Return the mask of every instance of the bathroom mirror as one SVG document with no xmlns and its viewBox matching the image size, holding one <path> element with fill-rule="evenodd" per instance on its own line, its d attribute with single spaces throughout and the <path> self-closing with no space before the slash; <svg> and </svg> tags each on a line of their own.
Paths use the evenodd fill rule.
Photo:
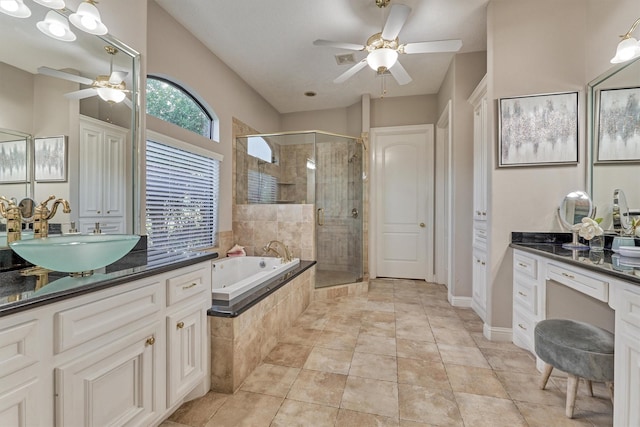
<svg viewBox="0 0 640 427">
<path fill-rule="evenodd" d="M 588 186 L 594 205 L 598 206 L 599 216 L 603 218 L 603 225 L 613 225 L 613 196 L 615 189 L 626 188 L 627 207 L 633 211 L 640 209 L 640 191 L 628 191 L 637 186 L 636 182 L 640 169 L 640 124 L 637 120 L 637 112 L 640 107 L 640 58 L 626 63 L 618 64 L 588 84 L 588 143 L 590 159 L 589 181 Z M 624 111 L 636 111 L 635 116 Z"/>
<path fill-rule="evenodd" d="M 581 222 L 584 217 L 593 217 L 595 214 L 595 209 L 591 199 L 587 193 L 582 191 L 575 191 L 568 194 L 562 201 L 558 210 L 560 220 L 566 229 L 570 229 L 573 225 Z"/>
<path fill-rule="evenodd" d="M 613 227 L 615 231 L 621 231 L 625 233 L 629 233 L 631 228 L 630 212 L 624 191 L 620 189 L 615 189 L 613 196 L 613 206 L 612 210 L 613 220 Z"/>
<path fill-rule="evenodd" d="M 133 203 L 132 188 L 136 188 L 133 170 L 136 163 L 136 141 L 139 134 L 137 93 L 139 82 L 139 54 L 110 35 L 97 36 L 86 33 L 70 26 L 77 39 L 69 43 L 51 38 L 39 31 L 36 25 L 51 10 L 35 2 L 27 2 L 32 13 L 30 17 L 22 19 L 0 13 L 0 93 L 0 128 L 13 129 L 12 133 L 24 134 L 28 139 L 27 144 L 32 145 L 34 139 L 62 135 L 67 136 L 67 180 L 33 180 L 33 171 L 27 170 L 27 178 L 19 185 L 0 180 L 0 194 L 18 201 L 27 198 L 39 203 L 51 194 L 69 200 L 72 210 L 71 215 L 58 214 L 53 222 L 63 222 L 76 221 L 80 198 L 78 186 L 80 137 L 79 132 L 79 119 L 81 115 L 117 125 L 128 130 L 127 141 L 128 151 L 125 155 L 127 163 L 125 184 L 127 205 L 126 222 L 127 232 L 139 233 Z M 87 88 L 85 85 L 39 72 L 40 67 L 63 71 L 65 75 L 74 74 L 92 80 L 101 75 L 109 75 L 111 69 L 128 73 L 124 81 L 127 91 L 127 101 L 112 105 L 96 96 L 79 100 L 66 98 L 65 94 Z M 72 12 L 68 9 L 55 12 L 67 16 Z M 109 46 L 118 50 L 112 55 L 106 51 Z"/>
</svg>

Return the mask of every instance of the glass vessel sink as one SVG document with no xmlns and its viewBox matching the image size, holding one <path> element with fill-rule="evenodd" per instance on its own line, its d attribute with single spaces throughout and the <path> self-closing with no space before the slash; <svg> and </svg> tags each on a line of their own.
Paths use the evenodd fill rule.
<svg viewBox="0 0 640 427">
<path fill-rule="evenodd" d="M 33 239 L 34 235 L 33 231 L 22 231 L 21 234 L 21 239 L 24 240 Z M 6 247 L 7 245 L 7 232 L 0 232 L 0 247 Z"/>
<path fill-rule="evenodd" d="M 54 271 L 80 274 L 85 275 L 91 274 L 93 270 L 106 266 L 118 260 L 127 254 L 136 244 L 141 237 L 136 235 L 124 235 L 92 234 L 90 235 L 72 235 L 49 237 L 40 239 L 24 240 L 9 243 L 9 245 L 18 255 L 35 265 Z"/>
</svg>

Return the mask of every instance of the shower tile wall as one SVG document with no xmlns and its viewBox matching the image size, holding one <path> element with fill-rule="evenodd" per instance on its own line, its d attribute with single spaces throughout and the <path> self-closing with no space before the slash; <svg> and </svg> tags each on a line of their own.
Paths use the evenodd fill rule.
<svg viewBox="0 0 640 427">
<path fill-rule="evenodd" d="M 313 144 L 280 145 L 280 164 L 281 170 L 279 190 L 279 200 L 285 203 L 305 203 L 314 201 L 313 195 L 314 191 L 313 170 L 307 169 L 307 159 L 314 159 L 313 153 L 314 149 Z"/>
<path fill-rule="evenodd" d="M 257 204 L 245 205 L 235 205 L 233 216 L 233 230 L 236 243 L 245 247 L 248 255 L 262 256 L 263 252 L 262 248 L 271 240 L 279 240 L 286 244 L 295 257 L 307 260 L 315 260 L 314 234 L 315 228 L 314 205 L 289 204 L 283 205 Z"/>
</svg>

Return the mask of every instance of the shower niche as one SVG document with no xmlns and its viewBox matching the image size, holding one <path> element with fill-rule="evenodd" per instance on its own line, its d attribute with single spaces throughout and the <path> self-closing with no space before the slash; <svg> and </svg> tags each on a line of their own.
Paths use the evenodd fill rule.
<svg viewBox="0 0 640 427">
<path fill-rule="evenodd" d="M 236 137 L 236 204 L 314 204 L 315 220 L 315 235 L 308 237 L 314 239 L 316 258 L 316 288 L 362 281 L 363 274 L 363 143 L 357 138 L 318 131 L 307 131 L 272 134 L 248 135 Z"/>
</svg>

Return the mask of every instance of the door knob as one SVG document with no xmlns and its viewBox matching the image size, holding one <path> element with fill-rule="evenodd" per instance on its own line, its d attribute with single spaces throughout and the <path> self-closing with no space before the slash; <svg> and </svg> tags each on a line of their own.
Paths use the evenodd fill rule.
<svg viewBox="0 0 640 427">
<path fill-rule="evenodd" d="M 422 222 L 418 225 L 422 228 L 425 228 L 426 225 L 424 225 L 426 224 Z"/>
</svg>

